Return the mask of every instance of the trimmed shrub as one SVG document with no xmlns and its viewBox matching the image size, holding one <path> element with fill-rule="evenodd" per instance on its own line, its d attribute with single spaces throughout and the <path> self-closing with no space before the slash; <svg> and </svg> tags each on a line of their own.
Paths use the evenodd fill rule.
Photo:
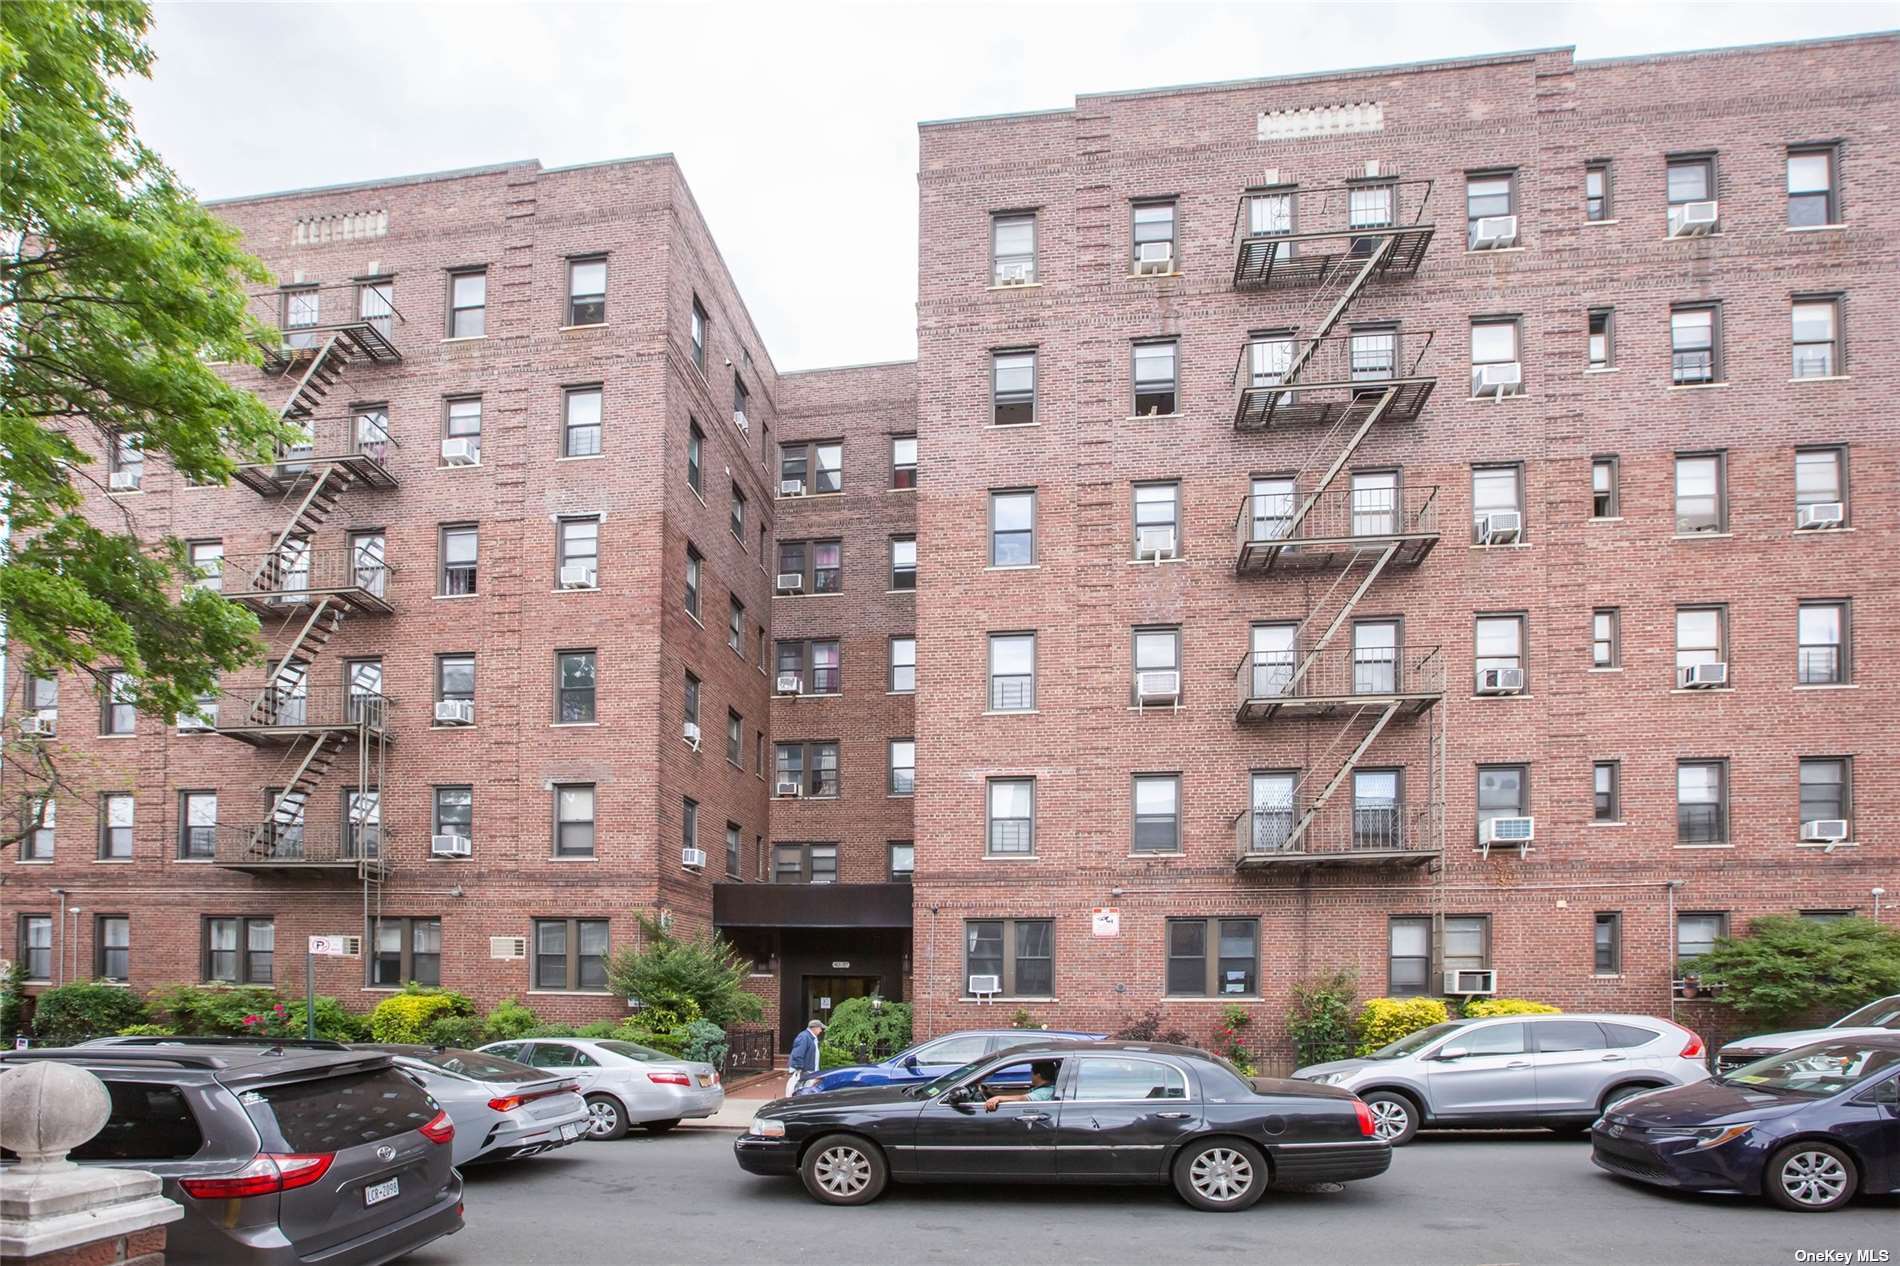
<svg viewBox="0 0 1900 1266">
<path fill-rule="evenodd" d="M 316 1030 L 318 1037 L 343 1042 L 369 1041 L 371 1035 L 368 1017 L 349 1013 L 338 1000 L 328 996 L 318 996 L 315 1000 Z M 290 1036 L 302 1038 L 306 1032 L 306 1010 L 304 1001 L 299 999 L 289 1004 L 286 1017 Z"/>
<path fill-rule="evenodd" d="M 520 1038 L 569 1038 L 578 1036 L 576 1029 L 571 1025 L 551 1024 L 538 1024 L 516 1035 Z"/>
<path fill-rule="evenodd" d="M 481 1045 L 484 1039 L 481 1020 L 476 1017 L 450 1014 L 440 1016 L 431 1021 L 426 1029 L 426 1040 L 433 1045 L 466 1049 Z"/>
<path fill-rule="evenodd" d="M 421 1043 L 427 1040 L 430 1027 L 437 1019 L 456 1016 L 472 1016 L 474 1008 L 471 1000 L 460 994 L 406 989 L 403 993 L 384 999 L 371 1013 L 369 1023 L 372 1040 L 382 1043 Z"/>
<path fill-rule="evenodd" d="M 584 1038 L 597 1039 L 614 1038 L 620 1025 L 610 1020 L 600 1020 L 580 1027 L 577 1032 L 577 1036 Z"/>
<path fill-rule="evenodd" d="M 151 1008 L 172 1033 L 183 1036 L 249 1036 L 254 1026 L 244 1024 L 245 1017 L 270 1015 L 282 1002 L 274 990 L 259 987 L 217 988 L 180 984 L 154 990 L 149 996 Z"/>
<path fill-rule="evenodd" d="M 25 990 L 26 964 L 23 956 L 14 960 L 9 966 L 4 979 L 0 981 L 0 1040 L 10 1045 L 13 1039 L 22 1029 L 27 995 Z"/>
<path fill-rule="evenodd" d="M 820 1043 L 820 1069 L 826 1071 L 838 1068 L 857 1066 L 860 1062 L 856 1057 L 854 1052 L 833 1042 L 826 1041 Z"/>
<path fill-rule="evenodd" d="M 871 998 L 851 998 L 841 1002 L 834 1008 L 822 1045 L 834 1045 L 857 1056 L 855 1063 L 884 1058 L 910 1045 L 913 1031 L 913 1013 L 910 1004 L 885 1002 L 874 1008 Z"/>
<path fill-rule="evenodd" d="M 149 1012 L 143 1001 L 126 988 L 99 982 L 80 982 L 49 989 L 39 995 L 33 1021 L 33 1035 L 44 1043 L 69 1044 L 95 1037 L 117 1034 L 123 1028 L 148 1022 Z"/>
<path fill-rule="evenodd" d="M 702 1017 L 722 1026 L 759 1019 L 763 1005 L 760 998 L 745 987 L 751 961 L 718 936 L 691 941 L 677 940 L 651 920 L 641 918 L 641 944 L 621 949 L 608 963 L 609 987 L 622 997 L 639 1000 L 647 1010 L 663 1007 L 679 1010 L 688 1001 L 694 1004 L 693 1014 L 679 1016 L 679 1025 Z"/>
<path fill-rule="evenodd" d="M 538 1016 L 528 1007 L 512 998 L 502 1000 L 482 1019 L 487 1041 L 499 1041 L 517 1039 L 540 1023 Z"/>
<path fill-rule="evenodd" d="M 119 1030 L 117 1036 L 125 1037 L 166 1036 L 175 1036 L 170 1025 L 146 1023 L 130 1025 Z"/>
<path fill-rule="evenodd" d="M 1409 999 L 1375 998 L 1367 1000 L 1361 1008 L 1356 1026 L 1358 1039 L 1356 1054 L 1366 1056 L 1410 1033 L 1449 1020 L 1446 1004 L 1437 998 L 1415 997 Z"/>
<path fill-rule="evenodd" d="M 649 1047 L 676 1058 L 682 1056 L 684 1049 L 683 1035 L 674 1031 L 656 1031 L 645 1028 L 640 1019 L 631 1019 L 617 1026 L 610 1035 L 615 1039 Z"/>
<path fill-rule="evenodd" d="M 1465 1018 L 1479 1018 L 1518 1015 L 1561 1014 L 1561 1008 L 1524 999 L 1508 998 L 1490 998 L 1467 1002 L 1461 1012 Z"/>
<path fill-rule="evenodd" d="M 715 1069 L 722 1068 L 728 1048 L 726 1032 L 717 1025 L 703 1019 L 692 1022 L 683 1031 L 685 1039 L 681 1053 L 683 1059 L 711 1064 Z"/>
<path fill-rule="evenodd" d="M 1183 1045 L 1195 1045 L 1189 1035 L 1179 1028 L 1164 1028 L 1159 1006 L 1155 1006 L 1138 1019 L 1130 1022 L 1111 1035 L 1115 1040 L 1149 1042 Z"/>
<path fill-rule="evenodd" d="M 1348 970 L 1325 977 L 1297 983 L 1292 988 L 1293 1003 L 1288 1013 L 1288 1031 L 1294 1046 L 1296 1068 L 1350 1057 L 1354 1050 L 1352 1008 L 1355 992 L 1355 976 Z"/>
</svg>

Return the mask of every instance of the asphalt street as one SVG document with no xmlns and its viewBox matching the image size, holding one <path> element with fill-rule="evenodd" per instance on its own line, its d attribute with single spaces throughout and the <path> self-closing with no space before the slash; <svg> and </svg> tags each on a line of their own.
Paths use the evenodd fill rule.
<svg viewBox="0 0 1900 1266">
<path fill-rule="evenodd" d="M 871 1206 L 843 1209 L 817 1206 L 794 1179 L 755 1178 L 736 1168 L 729 1131 L 683 1129 L 667 1136 L 582 1143 L 545 1156 L 466 1171 L 466 1230 L 405 1260 L 415 1266 L 624 1266 L 628 1263 L 934 1263 L 1170 1266 L 1188 1260 L 1295 1266 L 1495 1266 L 1511 1262 L 1547 1266 L 1795 1266 L 1803 1250 L 1883 1249 L 1900 1264 L 1900 1198 L 1864 1199 L 1832 1215 L 1787 1214 L 1757 1201 L 1679 1196 L 1621 1182 L 1590 1164 L 1587 1144 L 1537 1132 L 1428 1135 L 1398 1153 L 1387 1175 L 1342 1187 L 1271 1192 L 1249 1212 L 1226 1215 L 1193 1212 L 1167 1189 L 1074 1189 L 1020 1186 L 897 1186 Z"/>
</svg>

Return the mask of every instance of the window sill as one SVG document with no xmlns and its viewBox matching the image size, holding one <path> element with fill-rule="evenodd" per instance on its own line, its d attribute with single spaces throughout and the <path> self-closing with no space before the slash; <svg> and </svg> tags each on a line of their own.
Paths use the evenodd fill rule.
<svg viewBox="0 0 1900 1266">
<path fill-rule="evenodd" d="M 557 462 L 568 462 L 594 460 L 600 460 L 606 457 L 606 453 L 567 455 L 557 458 Z"/>
<path fill-rule="evenodd" d="M 468 594 L 440 594 L 432 595 L 432 600 L 439 601 L 447 601 L 468 600 L 480 597 L 481 593 L 470 593 Z"/>
<path fill-rule="evenodd" d="M 1468 246 L 1465 252 L 1466 256 L 1485 256 L 1512 253 L 1524 253 L 1528 248 L 1520 244 L 1508 247 L 1476 249 Z"/>
<path fill-rule="evenodd" d="M 1682 541 L 1712 539 L 1732 539 L 1734 534 L 1729 531 L 1714 531 L 1712 532 L 1678 532 L 1673 534 L 1673 539 Z"/>
<path fill-rule="evenodd" d="M 27 858 L 21 857 L 14 859 L 14 864 L 35 866 L 44 865 L 54 865 L 55 858 Z"/>
<path fill-rule="evenodd" d="M 1673 848 L 1683 851 L 1717 851 L 1732 850 L 1735 846 L 1731 843 L 1703 844 L 1684 844 L 1678 843 Z"/>
<path fill-rule="evenodd" d="M 1686 242 L 1726 235 L 1719 227 L 1706 234 L 1672 234 L 1666 231 L 1663 240 L 1671 242 L 1679 241 Z"/>
<path fill-rule="evenodd" d="M 468 336 L 449 336 L 441 339 L 441 343 L 470 343 L 483 341 L 487 338 L 487 334 Z"/>
<path fill-rule="evenodd" d="M 1685 392 L 1715 389 L 1725 389 L 1733 385 L 1726 381 L 1715 381 L 1717 382 L 1676 384 L 1669 385 L 1666 390 L 1672 392 Z"/>
<path fill-rule="evenodd" d="M 995 854 L 985 853 L 980 860 L 987 862 L 1039 861 L 1040 857 L 1036 854 Z"/>
<path fill-rule="evenodd" d="M 1186 274 L 1176 270 L 1163 273 L 1142 273 L 1128 274 L 1126 279 L 1135 281 L 1152 280 L 1181 277 Z"/>
<path fill-rule="evenodd" d="M 1494 405 L 1504 401 L 1528 400 L 1534 398 L 1528 390 L 1506 395 L 1475 396 L 1468 396 L 1467 400 L 1474 403 L 1481 402 Z"/>
<path fill-rule="evenodd" d="M 1256 993 L 1240 994 L 1198 995 L 1185 995 L 1163 994 L 1163 1001 L 1170 1003 L 1222 1004 L 1256 1002 L 1263 1001 L 1263 996 Z"/>
<path fill-rule="evenodd" d="M 915 587 L 910 588 L 892 588 L 885 591 L 888 595 L 915 595 L 916 591 Z"/>
<path fill-rule="evenodd" d="M 1007 284 L 991 284 L 986 288 L 992 292 L 1018 291 L 1042 288 L 1044 283 L 1037 281 Z"/>
<path fill-rule="evenodd" d="M 1797 383 L 1833 382 L 1850 381 L 1852 376 L 1843 374 L 1841 375 L 1816 375 L 1790 378 L 1788 381 L 1792 384 Z"/>
<path fill-rule="evenodd" d="M 173 857 L 166 859 L 169 863 L 191 865 L 208 865 L 213 864 L 215 859 L 198 857 Z"/>
<path fill-rule="evenodd" d="M 1141 566 L 1154 566 L 1162 564 L 1179 563 L 1183 564 L 1189 561 L 1183 556 L 1178 554 L 1167 558 L 1157 559 L 1132 559 L 1126 560 L 1130 565 Z"/>
<path fill-rule="evenodd" d="M 968 1003 L 992 1003 L 1001 1002 L 1024 1003 L 1042 1003 L 1053 1004 L 1059 1000 L 1053 996 L 1030 996 L 997 994 L 980 996 L 966 994 L 959 997 L 958 1001 Z"/>
<path fill-rule="evenodd" d="M 1585 228 L 1613 225 L 1620 223 L 1620 219 L 1611 218 L 1610 219 L 1592 220 L 1587 220 L 1582 223 Z"/>
<path fill-rule="evenodd" d="M 610 990 L 552 989 L 531 989 L 525 992 L 530 996 L 574 996 L 607 997 L 614 996 Z"/>
<path fill-rule="evenodd" d="M 476 728 L 476 723 L 460 724 L 432 723 L 429 728 L 433 731 L 452 732 L 464 730 L 472 730 Z"/>
<path fill-rule="evenodd" d="M 577 863 L 593 863 L 599 860 L 596 856 L 550 856 L 542 859 L 550 863 L 566 864 Z"/>
<path fill-rule="evenodd" d="M 596 728 L 601 724 L 596 721 L 594 722 L 579 722 L 561 723 L 563 722 L 550 723 L 549 728 Z"/>
<path fill-rule="evenodd" d="M 130 490 L 123 490 L 109 491 L 107 496 L 114 497 L 123 497 L 143 495 L 143 489 L 132 489 Z"/>
<path fill-rule="evenodd" d="M 695 488 L 689 481 L 688 486 L 689 492 L 699 501 L 702 507 L 706 507 L 706 502 L 699 488 Z"/>
<path fill-rule="evenodd" d="M 1468 697 L 1474 701 L 1490 701 L 1529 700 L 1536 697 L 1527 690 L 1513 693 L 1481 694 L 1474 693 Z"/>
<path fill-rule="evenodd" d="M 836 491 L 824 492 L 811 492 L 788 496 L 782 494 L 775 497 L 774 501 L 781 504 L 809 501 L 819 501 L 843 497 L 845 492 L 841 489 Z"/>
<path fill-rule="evenodd" d="M 1127 423 L 1174 421 L 1184 420 L 1185 415 L 1178 411 L 1161 414 L 1132 415 L 1124 419 Z"/>
<path fill-rule="evenodd" d="M 775 699 L 791 700 L 810 699 L 834 699 L 843 697 L 843 691 L 833 692 L 802 692 L 795 694 L 773 695 Z"/>
<path fill-rule="evenodd" d="M 1592 523 L 1615 523 L 1624 521 L 1624 516 L 1618 515 L 1610 516 L 1592 516 L 1586 521 Z"/>
<path fill-rule="evenodd" d="M 1531 542 L 1518 541 L 1502 544 L 1473 543 L 1468 548 L 1473 550 L 1486 551 L 1498 551 L 1514 549 L 1527 549 L 1533 547 Z"/>
<path fill-rule="evenodd" d="M 1614 973 L 1599 973 L 1592 974 L 1592 979 L 1604 981 L 1621 980 L 1623 977 L 1620 972 Z"/>
<path fill-rule="evenodd" d="M 588 586 L 559 587 L 549 592 L 556 595 L 574 593 L 602 592 L 602 587 L 598 585 Z"/>
<path fill-rule="evenodd" d="M 900 799 L 907 800 L 911 800 L 915 798 L 915 793 L 901 793 L 887 792 L 887 799 L 892 800 L 896 800 Z"/>
<path fill-rule="evenodd" d="M 914 485 L 903 487 L 892 487 L 885 490 L 886 494 L 915 494 L 918 488 Z"/>
<path fill-rule="evenodd" d="M 1792 688 L 1796 691 L 1825 691 L 1856 690 L 1860 688 L 1859 684 L 1848 682 L 1840 683 L 1798 683 Z"/>
<path fill-rule="evenodd" d="M 1599 821 L 1593 820 L 1587 825 L 1592 828 L 1623 828 L 1630 824 L 1626 821 L 1621 820 L 1611 821 Z"/>
<path fill-rule="evenodd" d="M 1790 529 L 1789 535 L 1799 538 L 1825 538 L 1831 535 L 1853 532 L 1857 530 L 1851 525 L 1833 528 L 1813 529 Z"/>
<path fill-rule="evenodd" d="M 805 592 L 801 591 L 788 593 L 779 593 L 775 592 L 772 596 L 776 599 L 783 598 L 800 599 L 826 597 L 836 597 L 843 596 L 843 590 Z"/>
<path fill-rule="evenodd" d="M 887 697 L 912 697 L 917 693 L 913 690 L 906 691 L 894 690 L 886 690 Z"/>
<path fill-rule="evenodd" d="M 981 716 L 1017 716 L 1040 715 L 1040 709 L 1032 708 L 1028 709 L 995 709 L 982 711 Z"/>
<path fill-rule="evenodd" d="M 96 736 L 102 740 L 124 740 L 135 739 L 139 736 L 135 733 L 109 733 Z"/>
<path fill-rule="evenodd" d="M 1609 374 L 1621 372 L 1621 367 L 1617 366 L 1606 366 L 1596 367 L 1587 367 L 1582 372 L 1587 375 L 1594 375 Z"/>
<path fill-rule="evenodd" d="M 1734 686 L 1719 687 L 1675 688 L 1669 692 L 1678 695 L 1693 695 L 1735 693 Z"/>
<path fill-rule="evenodd" d="M 604 321 L 579 324 L 570 324 L 557 327 L 558 332 L 579 331 L 608 328 L 609 323 Z"/>
<path fill-rule="evenodd" d="M 1619 673 L 1624 671 L 1623 666 L 1594 666 L 1586 670 L 1588 673 Z"/>
<path fill-rule="evenodd" d="M 983 570 L 987 572 L 1010 572 L 1036 570 L 1041 569 L 1041 563 L 1005 565 L 994 565 L 986 566 Z"/>
<path fill-rule="evenodd" d="M 1180 859 L 1186 856 L 1185 851 L 1177 848 L 1169 850 L 1153 850 L 1138 852 L 1132 852 L 1126 855 L 1127 859 L 1133 860 L 1144 859 Z"/>
<path fill-rule="evenodd" d="M 703 629 L 705 627 L 699 616 L 688 610 L 682 608 L 682 613 L 695 624 Z"/>
<path fill-rule="evenodd" d="M 1848 227 L 1843 221 L 1820 225 L 1798 226 L 1786 226 L 1784 231 L 1790 233 L 1801 233 L 1831 231 L 1843 231 Z"/>
<path fill-rule="evenodd" d="M 984 429 L 990 430 L 1009 431 L 1040 428 L 1043 424 L 1038 420 L 1025 423 L 999 424 L 994 422 L 987 424 Z"/>
<path fill-rule="evenodd" d="M 1803 849 L 1829 851 L 1834 849 L 1855 848 L 1859 847 L 1858 841 L 1849 840 L 1831 842 L 1813 841 L 1796 841 L 1796 847 Z"/>
<path fill-rule="evenodd" d="M 96 858 L 92 860 L 92 864 L 101 865 L 129 865 L 134 863 L 138 859 L 134 858 Z"/>
</svg>

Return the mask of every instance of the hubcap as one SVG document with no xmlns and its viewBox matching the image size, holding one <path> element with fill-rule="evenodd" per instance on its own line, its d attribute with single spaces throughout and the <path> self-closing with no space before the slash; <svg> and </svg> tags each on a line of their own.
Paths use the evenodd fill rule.
<svg viewBox="0 0 1900 1266">
<path fill-rule="evenodd" d="M 1401 1104 L 1386 1099 L 1368 1104 L 1373 1120 L 1375 1137 L 1383 1141 L 1391 1141 L 1404 1133 L 1409 1125 L 1409 1111 Z"/>
<path fill-rule="evenodd" d="M 867 1156 L 854 1148 L 838 1145 L 820 1154 L 815 1167 L 815 1176 L 820 1187 L 828 1194 L 839 1197 L 849 1197 L 861 1194 L 870 1182 L 871 1169 Z"/>
<path fill-rule="evenodd" d="M 1810 1151 L 1795 1154 L 1782 1166 L 1781 1177 L 1783 1188 L 1792 1199 L 1805 1205 L 1824 1205 L 1838 1198 L 1845 1189 L 1848 1181 L 1846 1169 L 1838 1159 L 1828 1153 Z"/>
<path fill-rule="evenodd" d="M 598 1102 L 587 1105 L 590 1115 L 590 1133 L 598 1138 L 610 1133 L 618 1124 L 618 1113 L 614 1106 L 603 1102 Z"/>
<path fill-rule="evenodd" d="M 1237 1150 L 1216 1147 L 1207 1150 L 1195 1158 L 1190 1169 L 1190 1181 L 1197 1193 L 1212 1201 L 1227 1202 L 1239 1198 L 1251 1187 L 1255 1170 L 1249 1158 Z"/>
</svg>

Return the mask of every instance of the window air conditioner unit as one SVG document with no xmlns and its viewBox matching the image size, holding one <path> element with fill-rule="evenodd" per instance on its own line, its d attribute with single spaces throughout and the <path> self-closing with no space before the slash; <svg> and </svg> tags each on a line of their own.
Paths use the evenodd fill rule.
<svg viewBox="0 0 1900 1266">
<path fill-rule="evenodd" d="M 443 439 L 441 446 L 441 455 L 444 463 L 450 465 L 464 465 L 475 464 L 478 460 L 478 450 L 474 441 L 465 437 L 453 437 Z"/>
<path fill-rule="evenodd" d="M 1678 686 L 1683 689 L 1703 689 L 1727 686 L 1728 682 L 1728 665 L 1723 661 L 1689 666 L 1678 669 Z"/>
<path fill-rule="evenodd" d="M 434 719 L 437 724 L 454 725 L 465 725 L 472 724 L 474 719 L 474 704 L 472 700 L 454 699 L 444 699 L 436 702 L 434 708 Z"/>
<path fill-rule="evenodd" d="M 1807 821 L 1802 823 L 1800 837 L 1803 842 L 1831 844 L 1843 842 L 1849 838 L 1849 824 L 1847 820 L 1833 819 Z"/>
<path fill-rule="evenodd" d="M 527 958 L 527 937 L 491 936 L 489 940 L 489 957 L 493 960 L 518 960 Z"/>
<path fill-rule="evenodd" d="M 1139 671 L 1136 676 L 1137 699 L 1144 704 L 1151 701 L 1178 702 L 1180 693 L 1180 673 L 1176 671 Z"/>
<path fill-rule="evenodd" d="M 1029 285 L 1033 280 L 1033 264 L 1021 262 L 999 265 L 996 274 L 996 285 Z"/>
<path fill-rule="evenodd" d="M 702 735 L 700 726 L 697 722 L 690 720 L 685 720 L 682 729 L 683 740 L 697 752 L 700 748 Z"/>
<path fill-rule="evenodd" d="M 733 420 L 735 425 L 742 433 L 749 434 L 749 419 L 744 411 L 735 409 L 733 413 Z"/>
<path fill-rule="evenodd" d="M 1534 840 L 1534 817 L 1494 817 L 1484 823 L 1481 832 L 1481 839 L 1486 846 L 1497 845 L 1526 845 Z"/>
<path fill-rule="evenodd" d="M 1673 209 L 1671 229 L 1671 236 L 1679 237 L 1705 235 L 1715 230 L 1719 221 L 1717 200 L 1707 200 L 1684 203 Z"/>
<path fill-rule="evenodd" d="M 686 868 L 696 870 L 703 869 L 706 863 L 706 851 L 699 848 L 687 847 L 681 849 L 682 865 Z"/>
<path fill-rule="evenodd" d="M 994 995 L 1000 993 L 1000 977 L 993 975 L 970 975 L 968 979 L 968 992 L 975 996 Z"/>
<path fill-rule="evenodd" d="M 1443 992 L 1449 995 L 1494 995 L 1497 991 L 1495 970 L 1485 969 L 1481 970 L 1457 970 L 1445 971 L 1443 979 Z"/>
<path fill-rule="evenodd" d="M 1176 553 L 1176 533 L 1173 527 L 1150 527 L 1139 528 L 1137 535 L 1137 557 L 1143 559 L 1153 558 L 1157 562 L 1164 558 L 1173 558 Z"/>
<path fill-rule="evenodd" d="M 344 957 L 362 957 L 362 936 L 346 936 L 342 938 L 344 945 Z"/>
<path fill-rule="evenodd" d="M 1816 503 L 1799 507 L 1797 514 L 1797 530 L 1807 530 L 1837 528 L 1844 524 L 1845 508 L 1841 502 L 1831 503 Z"/>
<path fill-rule="evenodd" d="M 1490 396 L 1499 398 L 1522 393 L 1523 381 L 1521 362 L 1500 362 L 1477 366 L 1473 378 L 1473 395 L 1477 397 Z"/>
<path fill-rule="evenodd" d="M 1480 218 L 1475 222 L 1472 248 L 1476 250 L 1505 248 L 1516 245 L 1518 234 L 1518 217 L 1513 215 Z"/>
<path fill-rule="evenodd" d="M 1137 247 L 1136 271 L 1139 274 L 1166 274 L 1171 272 L 1173 267 L 1173 242 L 1144 242 Z"/>
<path fill-rule="evenodd" d="M 1494 511 L 1478 518 L 1478 536 L 1481 544 L 1490 545 L 1517 542 L 1521 536 L 1522 524 L 1522 514 L 1518 511 Z"/>
<path fill-rule="evenodd" d="M 786 479 L 781 481 L 779 491 L 780 497 L 792 497 L 803 496 L 805 492 L 805 482 L 801 479 Z"/>
<path fill-rule="evenodd" d="M 581 563 L 563 565 L 560 569 L 559 578 L 560 587 L 564 589 L 588 589 L 596 587 L 596 569 L 592 566 Z"/>
<path fill-rule="evenodd" d="M 1480 695 L 1500 695 L 1521 693 L 1524 688 L 1524 671 L 1520 668 L 1495 668 L 1479 670 L 1476 675 L 1476 693 Z"/>
<path fill-rule="evenodd" d="M 52 737 L 55 733 L 55 722 L 48 718 L 38 715 L 26 715 L 19 720 L 19 732 L 25 737 Z"/>
<path fill-rule="evenodd" d="M 437 834 L 431 836 L 431 855 L 438 857 L 472 857 L 472 837 L 448 834 Z"/>
<path fill-rule="evenodd" d="M 118 470 L 110 472 L 109 481 L 110 490 L 117 491 L 136 490 L 139 484 L 139 473 L 131 470 Z"/>
<path fill-rule="evenodd" d="M 776 693 L 783 695 L 795 695 L 801 693 L 802 683 L 801 674 L 794 672 L 780 672 L 776 678 Z"/>
<path fill-rule="evenodd" d="M 795 781 L 780 780 L 776 784 L 775 790 L 778 797 L 785 798 L 796 798 L 800 796 L 801 784 Z"/>
<path fill-rule="evenodd" d="M 791 594 L 803 592 L 803 573 L 778 573 L 776 577 L 776 589 L 779 594 Z"/>
</svg>

